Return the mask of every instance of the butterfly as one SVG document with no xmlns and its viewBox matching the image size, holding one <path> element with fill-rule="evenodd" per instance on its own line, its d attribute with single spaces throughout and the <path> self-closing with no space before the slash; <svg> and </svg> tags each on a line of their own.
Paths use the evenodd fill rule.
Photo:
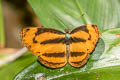
<svg viewBox="0 0 120 80">
<path fill-rule="evenodd" d="M 65 66 L 67 62 L 72 66 L 74 67 L 78 67 L 78 68 L 84 65 L 87 61 L 91 52 L 93 51 L 99 38 L 99 34 L 98 30 L 97 25 L 89 24 L 85 25 L 84 25 L 77 27 L 71 31 L 68 30 L 68 29 L 64 32 L 55 29 L 47 28 L 42 28 L 36 27 L 24 28 L 20 33 L 21 39 L 26 46 L 34 55 L 38 56 L 38 61 L 47 67 L 52 68 L 59 68 Z"/>
</svg>

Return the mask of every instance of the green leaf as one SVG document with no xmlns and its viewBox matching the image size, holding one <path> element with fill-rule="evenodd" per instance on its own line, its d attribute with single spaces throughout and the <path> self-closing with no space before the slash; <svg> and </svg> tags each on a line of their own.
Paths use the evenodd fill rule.
<svg viewBox="0 0 120 80">
<path fill-rule="evenodd" d="M 3 80 L 13 80 L 14 76 L 16 76 L 16 74 L 32 63 L 36 60 L 35 56 L 34 56 L 30 53 L 26 52 L 25 54 L 16 60 L 11 63 L 8 64 L 8 65 L 1 68 L 0 69 L 0 79 Z"/>
<path fill-rule="evenodd" d="M 72 30 L 75 27 L 79 26 L 83 24 L 87 24 L 89 23 L 93 24 L 97 24 L 100 32 L 101 33 L 101 37 L 98 42 L 95 49 L 92 53 L 88 61 L 84 66 L 80 68 L 76 68 L 72 67 L 68 64 L 64 67 L 59 69 L 51 69 L 46 67 L 42 65 L 37 61 L 26 68 L 17 75 L 14 80 L 27 80 L 44 79 L 51 80 L 49 79 L 58 80 L 81 80 L 108 80 L 118 80 L 120 75 L 119 68 L 120 70 L 120 55 L 119 57 L 120 49 L 120 37 L 116 35 L 120 35 L 119 21 L 120 23 L 119 10 L 120 12 L 119 7 L 120 7 L 119 0 L 77 0 L 51 0 L 28 0 L 36 14 L 39 18 L 43 26 L 46 27 L 54 28 L 64 31 L 65 28 L 68 28 Z M 115 6 L 110 6 L 113 5 Z"/>
<path fill-rule="evenodd" d="M 65 28 L 69 27 L 71 30 L 74 27 L 80 26 L 80 25 L 88 23 L 97 24 L 99 28 L 100 31 L 102 31 L 106 29 L 114 28 L 119 27 L 120 21 L 119 13 L 120 9 L 119 0 L 101 0 L 77 0 L 58 0 L 35 0 L 37 1 L 32 0 L 28 0 L 28 1 L 31 5 L 36 14 L 39 18 L 43 26 L 46 27 L 56 28 L 63 31 Z M 113 5 L 115 6 L 110 6 Z"/>
</svg>

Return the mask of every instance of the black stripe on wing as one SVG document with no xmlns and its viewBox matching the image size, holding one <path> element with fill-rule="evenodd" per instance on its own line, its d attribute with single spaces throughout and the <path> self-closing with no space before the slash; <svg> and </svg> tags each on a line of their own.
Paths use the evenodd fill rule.
<svg viewBox="0 0 120 80">
<path fill-rule="evenodd" d="M 64 52 L 62 53 L 43 53 L 42 56 L 49 57 L 65 57 L 65 53 Z"/>
<path fill-rule="evenodd" d="M 49 28 L 38 28 L 36 33 L 35 34 L 36 36 L 45 32 L 49 32 L 57 34 L 66 34 L 58 30 Z"/>
<path fill-rule="evenodd" d="M 73 57 L 82 56 L 86 53 L 84 52 L 70 52 L 70 56 Z"/>
<path fill-rule="evenodd" d="M 67 41 L 66 38 L 58 38 L 47 40 L 41 42 L 40 44 L 48 44 L 61 43 L 66 44 L 79 42 L 86 42 L 86 40 L 81 38 L 71 37 L 71 39 L 70 37 Z"/>
<path fill-rule="evenodd" d="M 83 31 L 89 33 L 89 30 L 88 30 L 86 25 L 84 25 L 79 27 L 78 27 L 72 30 L 70 34 L 72 34 L 79 31 Z"/>
<path fill-rule="evenodd" d="M 85 60 L 85 63 L 88 59 L 89 55 L 88 53 L 87 55 L 83 60 L 75 62 L 70 62 L 74 64 L 81 65 L 82 63 L 85 64 L 83 63 Z"/>
<path fill-rule="evenodd" d="M 75 42 L 73 43 L 80 42 L 86 42 L 86 40 L 81 38 L 73 37 L 72 36 L 69 40 L 70 43 L 72 43 Z"/>
<path fill-rule="evenodd" d="M 48 44 L 61 43 L 65 43 L 65 38 L 54 38 L 56 39 L 52 39 L 46 40 L 41 42 L 40 44 Z"/>
<path fill-rule="evenodd" d="M 52 65 L 57 65 L 64 64 L 66 62 L 61 62 L 57 63 L 51 62 L 45 60 L 39 56 L 38 58 L 41 63 L 45 62 L 44 63 L 45 66 L 45 64 L 49 64 L 49 66 Z M 46 66 L 47 66 L 48 65 L 46 65 Z"/>
</svg>

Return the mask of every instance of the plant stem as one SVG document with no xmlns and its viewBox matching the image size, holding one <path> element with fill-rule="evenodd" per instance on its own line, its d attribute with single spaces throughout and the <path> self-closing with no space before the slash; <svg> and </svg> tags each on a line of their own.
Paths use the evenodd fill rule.
<svg viewBox="0 0 120 80">
<path fill-rule="evenodd" d="M 78 1 L 79 0 L 75 0 L 75 2 L 78 8 L 81 15 L 82 15 L 82 19 L 85 24 L 88 24 L 88 22 L 85 16 L 85 14 L 83 10 L 82 10 Z"/>
<path fill-rule="evenodd" d="M 2 1 L 0 0 L 0 47 L 4 47 L 5 46 L 5 42 L 4 31 L 3 19 L 2 12 Z"/>
</svg>

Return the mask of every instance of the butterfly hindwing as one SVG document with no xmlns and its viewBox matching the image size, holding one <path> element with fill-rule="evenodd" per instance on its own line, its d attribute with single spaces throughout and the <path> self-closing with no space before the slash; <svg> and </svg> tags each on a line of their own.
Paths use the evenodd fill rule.
<svg viewBox="0 0 120 80">
<path fill-rule="evenodd" d="M 76 67 L 80 67 L 85 64 L 89 56 L 89 55 L 94 49 L 98 39 L 99 35 L 97 26 L 95 25 L 88 24 L 88 25 L 81 26 L 76 28 L 71 31 L 70 36 L 71 37 L 70 40 L 71 40 L 70 47 L 69 62 L 72 66 Z"/>
<path fill-rule="evenodd" d="M 53 68 L 63 67 L 66 63 L 67 62 L 66 57 L 66 52 L 65 54 L 66 50 L 65 51 L 66 47 L 66 44 L 64 43 L 65 39 L 65 33 L 62 32 L 54 29 L 46 28 L 25 28 L 21 31 L 20 36 L 21 34 L 21 38 L 24 43 L 28 48 L 34 55 L 38 56 L 39 61 L 43 64 L 48 67 Z"/>
</svg>

